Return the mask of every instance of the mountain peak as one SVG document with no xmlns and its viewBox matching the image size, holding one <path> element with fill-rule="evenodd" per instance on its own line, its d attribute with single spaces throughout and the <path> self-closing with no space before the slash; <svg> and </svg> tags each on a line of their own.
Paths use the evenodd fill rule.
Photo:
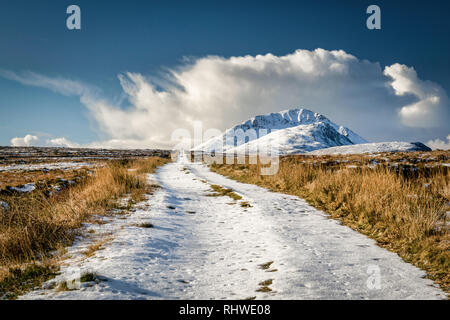
<svg viewBox="0 0 450 320">
<path fill-rule="evenodd" d="M 210 151 L 223 152 L 232 151 L 234 148 L 236 152 L 245 152 L 245 148 L 250 146 L 253 151 L 259 148 L 259 143 L 270 143 L 272 148 L 279 150 L 283 153 L 301 153 L 328 147 L 361 143 L 368 142 L 349 129 L 335 124 L 322 114 L 303 108 L 294 108 L 281 111 L 258 115 L 231 128 L 225 131 L 223 135 L 212 139 L 194 148 L 193 151 L 197 151 L 212 152 Z M 245 135 L 244 139 L 236 139 L 237 134 Z"/>
<path fill-rule="evenodd" d="M 242 123 L 241 125 L 255 128 L 276 129 L 283 129 L 289 127 L 296 126 L 302 124 L 310 124 L 316 122 L 325 120 L 329 121 L 326 117 L 320 114 L 307 109 L 301 108 L 295 108 L 293 109 L 289 109 L 277 112 L 274 112 L 256 116 Z"/>
</svg>

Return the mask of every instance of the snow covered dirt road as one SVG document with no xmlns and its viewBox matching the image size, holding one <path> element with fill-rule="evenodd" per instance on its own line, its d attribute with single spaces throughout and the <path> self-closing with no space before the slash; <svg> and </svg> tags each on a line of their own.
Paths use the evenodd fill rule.
<svg viewBox="0 0 450 320">
<path fill-rule="evenodd" d="M 424 278 L 425 272 L 401 260 L 397 255 L 377 246 L 374 241 L 329 218 L 298 197 L 270 192 L 262 188 L 237 182 L 214 173 L 202 164 L 188 162 L 184 156 L 177 162 L 166 165 L 148 178 L 162 186 L 146 202 L 138 205 L 136 212 L 121 218 L 114 216 L 108 224 L 88 226 L 111 240 L 89 258 L 82 253 L 92 243 L 82 239 L 69 249 L 70 258 L 66 260 L 59 276 L 44 285 L 47 289 L 34 290 L 20 298 L 25 299 L 300 299 L 445 299 L 446 295 L 429 280 Z M 97 275 L 97 281 L 82 283 L 80 289 L 62 292 L 53 286 L 70 277 L 74 270 L 79 273 L 91 272 Z M 234 200 L 228 196 L 212 196 L 211 184 L 233 189 L 243 199 Z M 142 228 L 141 223 L 152 223 L 154 228 Z"/>
</svg>

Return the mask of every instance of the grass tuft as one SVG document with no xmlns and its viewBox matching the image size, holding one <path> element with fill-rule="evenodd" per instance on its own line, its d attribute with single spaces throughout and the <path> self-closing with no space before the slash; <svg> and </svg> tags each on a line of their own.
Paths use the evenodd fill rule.
<svg viewBox="0 0 450 320">
<path fill-rule="evenodd" d="M 240 206 L 244 208 L 248 208 L 252 207 L 248 201 L 242 201 L 240 204 Z"/>
<path fill-rule="evenodd" d="M 94 282 L 97 278 L 95 274 L 90 272 L 86 272 L 88 273 L 84 273 L 80 278 L 80 282 L 83 283 L 90 282 Z"/>
<path fill-rule="evenodd" d="M 211 185 L 211 189 L 215 192 L 214 193 L 207 195 L 214 197 L 227 196 L 237 201 L 242 199 L 242 197 L 234 192 L 233 191 L 232 189 L 225 188 L 219 185 Z"/>
<path fill-rule="evenodd" d="M 259 265 L 260 268 L 264 270 L 269 269 L 272 264 L 275 262 L 271 261 L 268 261 L 270 262 L 264 263 Z"/>
<path fill-rule="evenodd" d="M 258 292 L 270 292 L 273 290 L 267 286 L 263 286 L 259 288 L 255 291 Z"/>
<path fill-rule="evenodd" d="M 269 279 L 264 281 L 263 281 L 258 284 L 261 286 L 269 286 L 273 283 L 273 279 Z"/>
<path fill-rule="evenodd" d="M 22 294 L 28 290 L 37 286 L 41 283 L 50 279 L 56 275 L 56 266 L 52 264 L 46 265 L 39 265 L 34 263 L 23 267 L 14 267 L 9 269 L 7 275 L 3 277 L 0 283 L 0 299 L 15 299 L 18 295 Z"/>
</svg>

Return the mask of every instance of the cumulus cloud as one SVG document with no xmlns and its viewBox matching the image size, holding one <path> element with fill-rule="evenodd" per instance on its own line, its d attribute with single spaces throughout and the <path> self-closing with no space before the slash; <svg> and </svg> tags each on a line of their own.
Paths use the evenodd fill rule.
<svg viewBox="0 0 450 320">
<path fill-rule="evenodd" d="M 427 142 L 427 145 L 431 148 L 435 150 L 437 149 L 446 150 L 450 150 L 450 133 L 446 138 L 447 142 L 444 141 L 440 139 L 431 140 Z"/>
<path fill-rule="evenodd" d="M 423 128 L 437 128 L 442 131 L 450 120 L 448 112 L 448 98 L 444 90 L 435 83 L 421 80 L 414 69 L 398 63 L 384 68 L 378 63 L 360 59 L 341 50 L 316 49 L 312 51 L 299 50 L 285 56 L 265 55 L 234 57 L 209 56 L 195 59 L 186 59 L 182 65 L 168 71 L 164 77 L 157 80 L 138 73 L 124 73 L 117 76 L 127 97 L 126 103 L 120 106 L 107 99 L 100 99 L 96 89 L 75 81 L 50 78 L 31 73 L 20 75 L 3 71 L 0 75 L 25 84 L 44 87 L 63 94 L 80 96 L 81 102 L 87 107 L 100 130 L 109 139 L 91 143 L 92 146 L 121 147 L 170 147 L 176 143 L 171 134 L 182 127 L 192 133 L 195 122 L 200 120 L 204 130 L 212 128 L 223 130 L 256 115 L 296 107 L 303 107 L 322 113 L 338 124 L 348 127 L 367 139 L 374 141 L 423 139 Z"/>
<path fill-rule="evenodd" d="M 400 118 L 405 125 L 413 127 L 435 127 L 441 125 L 446 124 L 447 117 L 441 116 L 446 113 L 449 106 L 448 98 L 444 90 L 438 85 L 429 81 L 423 81 L 418 78 L 416 71 L 412 68 L 397 63 L 391 66 L 385 68 L 384 74 L 392 78 L 391 84 L 396 94 L 401 96 L 410 94 L 416 97 L 417 101 L 402 107 L 399 112 Z"/>
<path fill-rule="evenodd" d="M 130 139 L 111 139 L 91 142 L 85 144 L 81 144 L 71 141 L 64 137 L 59 137 L 48 139 L 42 139 L 44 138 L 28 134 L 23 137 L 16 137 L 10 140 L 11 146 L 20 147 L 28 147 L 32 146 L 37 147 L 53 147 L 76 148 L 99 148 L 122 149 L 139 149 L 152 146 L 153 141 L 148 140 Z M 167 144 L 164 148 L 170 148 L 172 144 Z"/>
<path fill-rule="evenodd" d="M 18 147 L 31 146 L 36 145 L 39 139 L 38 137 L 33 135 L 28 134 L 24 137 L 16 137 L 11 139 L 11 145 L 14 146 Z"/>
</svg>

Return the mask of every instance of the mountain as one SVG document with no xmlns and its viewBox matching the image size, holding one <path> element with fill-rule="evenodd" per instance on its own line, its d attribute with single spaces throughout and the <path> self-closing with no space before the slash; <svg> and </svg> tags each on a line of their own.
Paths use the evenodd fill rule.
<svg viewBox="0 0 450 320">
<path fill-rule="evenodd" d="M 388 152 L 399 152 L 422 151 L 431 151 L 431 149 L 425 145 L 419 142 L 414 142 L 410 143 L 406 142 L 383 142 L 379 143 L 371 143 L 351 145 L 333 147 L 312 151 L 307 154 L 314 155 L 326 155 L 349 154 L 375 153 Z"/>
<path fill-rule="evenodd" d="M 257 116 L 225 131 L 222 135 L 211 139 L 202 144 L 195 147 L 191 151 L 216 152 L 256 153 L 258 150 L 271 151 L 271 153 L 286 154 L 290 154 L 303 153 L 319 149 L 337 146 L 366 143 L 367 141 L 349 129 L 334 123 L 324 116 L 318 113 L 305 109 L 292 109 L 275 113 L 271 113 Z"/>
</svg>

